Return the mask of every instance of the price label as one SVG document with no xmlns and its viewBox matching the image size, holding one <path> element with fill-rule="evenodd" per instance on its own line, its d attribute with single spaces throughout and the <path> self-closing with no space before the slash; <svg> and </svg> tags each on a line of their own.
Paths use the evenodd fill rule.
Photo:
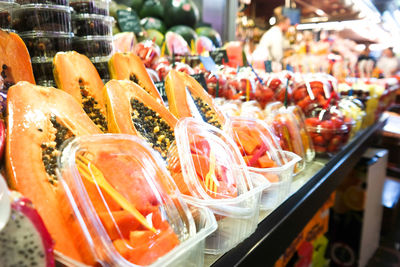
<svg viewBox="0 0 400 267">
<path fill-rule="evenodd" d="M 214 61 L 211 57 L 209 57 L 199 56 L 200 60 L 206 70 L 210 72 L 215 72 L 217 69 L 217 67 Z"/>
<path fill-rule="evenodd" d="M 136 12 L 133 10 L 117 10 L 117 18 L 118 24 L 122 32 L 133 32 L 136 34 L 142 32 L 142 28 L 140 23 L 140 19 Z"/>
<path fill-rule="evenodd" d="M 203 73 L 198 73 L 200 74 L 196 74 L 190 75 L 199 82 L 206 91 L 208 91 L 206 81 Z"/>
<path fill-rule="evenodd" d="M 226 63 L 230 60 L 228 58 L 226 49 L 219 49 L 209 52 L 211 57 L 214 61 L 215 63 L 220 65 L 224 63 Z"/>
<path fill-rule="evenodd" d="M 157 89 L 159 92 L 164 102 L 167 103 L 168 101 L 168 100 L 165 89 L 165 84 L 162 80 L 161 82 L 155 82 L 154 84 Z"/>
</svg>

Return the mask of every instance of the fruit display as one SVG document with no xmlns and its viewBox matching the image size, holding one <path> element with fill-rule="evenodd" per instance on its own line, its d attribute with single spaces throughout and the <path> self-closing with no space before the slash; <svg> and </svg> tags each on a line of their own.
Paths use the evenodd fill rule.
<svg viewBox="0 0 400 267">
<path fill-rule="evenodd" d="M 206 239 L 205 253 L 220 254 L 233 247 L 253 232 L 256 228 L 260 197 L 261 193 L 269 184 L 264 178 L 261 184 L 256 185 L 245 168 L 237 168 L 237 164 L 243 166 L 244 162 L 233 140 L 229 138 L 226 134 L 217 128 L 206 123 L 192 118 L 186 118 L 180 120 L 175 128 L 176 146 L 170 152 L 168 158 L 168 167 L 180 191 L 185 194 L 184 199 L 189 203 L 193 203 L 208 207 L 215 215 L 219 226 L 217 230 Z"/>
<path fill-rule="evenodd" d="M 58 52 L 54 58 L 54 76 L 58 87 L 74 97 L 81 105 L 85 112 L 102 132 L 108 132 L 108 127 L 106 117 L 105 101 L 103 97 L 102 90 L 104 85 L 95 67 L 86 56 L 73 51 L 69 52 Z"/>
<path fill-rule="evenodd" d="M 63 213 L 75 233 L 72 237 L 80 247 L 80 251 L 87 250 L 85 262 L 91 265 L 97 260 L 111 265 L 122 266 L 150 265 L 173 249 L 189 254 L 181 257 L 170 255 L 175 261 L 182 262 L 194 260 L 190 254 L 194 249 L 198 249 L 201 255 L 201 246 L 196 246 L 200 241 L 184 244 L 196 235 L 196 230 L 192 216 L 176 189 L 160 157 L 145 143 L 137 137 L 126 135 L 98 135 L 74 139 L 69 145 L 65 147 L 61 154 L 60 177 L 62 187 L 60 194 L 61 201 L 64 205 Z M 82 239 L 87 240 L 82 244 Z M 94 245 L 89 246 L 92 241 Z"/>
<path fill-rule="evenodd" d="M 363 120 L 366 114 L 364 110 L 359 106 L 350 98 L 344 98 L 339 101 L 338 105 L 339 109 L 345 117 L 346 117 L 350 118 L 354 120 L 354 125 L 351 129 L 350 138 L 351 138 L 361 129 L 363 122 Z"/>
<path fill-rule="evenodd" d="M 332 107 L 327 109 L 318 108 L 312 111 L 312 115 L 305 120 L 307 127 L 312 139 L 316 153 L 330 156 L 338 152 L 340 148 L 348 142 L 350 135 L 351 128 L 353 127 L 353 121 L 351 118 L 345 117 L 342 114 L 336 107 Z"/>
<path fill-rule="evenodd" d="M 78 37 L 93 36 L 112 36 L 112 25 L 114 20 L 113 17 L 94 14 L 77 14 L 72 16 L 72 27 L 74 35 Z"/>
<path fill-rule="evenodd" d="M 70 0 L 69 6 L 73 8 L 73 12 L 77 14 L 95 14 L 107 16 L 109 15 L 109 2 L 111 1 L 105 0 Z"/>
<path fill-rule="evenodd" d="M 193 42 L 197 39 L 197 35 L 195 29 L 194 31 L 191 27 L 184 25 L 176 25 L 172 27 L 167 30 L 178 34 L 183 37 L 187 44 L 191 44 Z"/>
<path fill-rule="evenodd" d="M 68 33 L 47 32 L 41 31 L 33 31 L 29 32 L 26 32 L 19 34 L 24 41 L 31 57 L 46 57 L 50 58 L 54 56 L 58 51 L 67 51 L 71 50 L 72 44 L 72 34 Z"/>
<path fill-rule="evenodd" d="M 97 57 L 105 57 L 111 55 L 113 51 L 113 41 L 111 36 L 88 36 L 86 37 L 78 37 L 73 39 L 72 47 L 74 51 L 85 55 L 90 58 Z M 67 51 L 71 49 L 65 49 L 63 50 L 56 50 L 59 51 Z"/>
<path fill-rule="evenodd" d="M 11 213 L 7 222 L 3 229 L 0 229 L 0 238 L 1 242 L 0 251 L 0 257 L 2 266 L 41 266 L 50 267 L 55 266 L 53 251 L 54 243 L 44 224 L 42 219 L 34 207 L 31 201 L 14 191 L 0 193 L 5 193 L 5 197 L 10 198 L 10 207 Z M 0 177 L 0 183 L 4 182 L 3 177 Z"/>
<path fill-rule="evenodd" d="M 152 66 L 160 56 L 160 50 L 158 46 L 152 41 L 148 40 L 140 42 L 136 45 L 134 51 L 135 53 L 141 60 L 146 67 L 152 67 Z"/>
<path fill-rule="evenodd" d="M 81 255 L 70 238 L 69 228 L 62 216 L 57 196 L 58 179 L 56 175 L 57 156 L 60 152 L 60 148 L 63 142 L 70 137 L 91 134 L 98 134 L 102 133 L 86 114 L 79 103 L 69 94 L 61 90 L 33 85 L 27 82 L 20 82 L 9 89 L 7 103 L 7 129 L 5 163 L 8 183 L 11 188 L 18 191 L 31 200 L 43 220 L 55 243 L 55 249 L 76 260 L 81 260 Z"/>
<path fill-rule="evenodd" d="M 203 120 L 208 123 L 221 129 L 225 123 L 226 119 L 214 104 L 211 96 L 207 94 L 202 86 L 192 77 L 184 73 L 180 73 L 172 69 L 167 76 L 165 83 L 165 87 L 170 110 L 178 119 L 186 117 L 194 117 L 200 120 Z"/>
</svg>

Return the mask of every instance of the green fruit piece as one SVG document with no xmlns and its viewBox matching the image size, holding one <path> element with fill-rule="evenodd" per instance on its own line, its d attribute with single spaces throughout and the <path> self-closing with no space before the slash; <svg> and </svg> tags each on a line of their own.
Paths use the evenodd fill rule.
<svg viewBox="0 0 400 267">
<path fill-rule="evenodd" d="M 128 6 L 121 4 L 116 3 L 118 2 L 111 1 L 109 5 L 109 12 L 110 16 L 115 17 L 113 18 L 117 19 L 117 10 L 128 10 L 129 8 Z"/>
<path fill-rule="evenodd" d="M 147 17 L 142 19 L 141 18 L 140 24 L 141 22 L 141 26 L 146 30 L 152 29 L 156 30 L 161 33 L 164 34 L 166 33 L 166 28 L 164 24 L 160 19 L 152 17 Z"/>
<path fill-rule="evenodd" d="M 160 32 L 156 30 L 152 29 L 148 29 L 150 30 L 147 30 L 147 39 L 150 40 L 155 40 L 155 43 L 159 46 L 161 47 L 163 43 L 164 39 L 164 35 Z"/>
<path fill-rule="evenodd" d="M 216 48 L 217 46 L 217 48 L 222 46 L 222 43 L 220 35 L 217 31 L 210 27 L 200 27 L 196 29 L 196 32 L 198 36 L 204 36 L 209 38 L 213 43 Z"/>
<path fill-rule="evenodd" d="M 176 33 L 182 36 L 188 44 L 189 46 L 191 43 L 193 39 L 194 42 L 197 38 L 197 35 L 195 31 L 191 28 L 185 25 L 176 25 L 168 30 Z"/>
<path fill-rule="evenodd" d="M 199 20 L 199 12 L 198 7 L 194 4 L 192 0 L 165 0 L 164 17 L 165 17 L 164 21 L 168 28 L 177 25 L 185 25 L 193 28 Z"/>
<path fill-rule="evenodd" d="M 132 1 L 131 8 L 137 12 L 139 12 L 140 11 L 143 4 L 144 0 L 130 0 Z"/>
<path fill-rule="evenodd" d="M 158 18 L 163 19 L 164 15 L 164 8 L 162 4 L 161 4 L 159 0 L 149 0 L 145 1 L 139 13 L 139 15 L 141 18 L 150 17 L 154 17 Z"/>
</svg>

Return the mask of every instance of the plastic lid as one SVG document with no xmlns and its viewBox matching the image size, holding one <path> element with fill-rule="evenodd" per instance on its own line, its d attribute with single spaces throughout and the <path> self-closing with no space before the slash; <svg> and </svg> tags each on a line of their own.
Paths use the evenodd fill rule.
<svg viewBox="0 0 400 267">
<path fill-rule="evenodd" d="M 90 246 L 95 260 L 106 263 L 112 266 L 122 266 L 147 265 L 153 263 L 160 257 L 166 254 L 196 232 L 194 221 L 187 207 L 181 199 L 178 191 L 169 174 L 161 157 L 156 153 L 144 142 L 135 136 L 110 134 L 104 134 L 76 138 L 66 144 L 58 161 L 59 168 L 57 172 L 63 191 L 64 197 L 70 205 L 63 206 L 63 212 L 76 220 L 71 225 L 76 236 L 82 241 L 82 234 Z"/>
<path fill-rule="evenodd" d="M 230 119 L 225 129 L 238 146 L 241 154 L 245 160 L 248 167 L 267 168 L 278 167 L 284 165 L 287 161 L 286 157 L 276 138 L 267 124 L 260 120 L 241 117 L 235 117 Z"/>
<path fill-rule="evenodd" d="M 93 36 L 76 37 L 73 40 L 73 42 L 79 42 L 96 41 L 107 41 L 111 43 L 113 42 L 113 36 L 106 36 L 102 35 L 96 36 L 98 35 L 91 35 Z"/>
<path fill-rule="evenodd" d="M 32 57 L 31 60 L 32 64 L 47 63 L 52 63 L 53 61 L 53 57 Z"/>
<path fill-rule="evenodd" d="M 237 147 L 233 140 L 229 138 L 226 134 L 217 128 L 189 117 L 179 121 L 175 129 L 175 139 L 179 155 L 180 162 L 184 180 L 192 197 L 204 200 L 217 200 L 220 204 L 226 200 L 235 198 L 252 188 L 248 172 L 242 168 L 245 164 Z"/>
<path fill-rule="evenodd" d="M 72 9 L 71 7 L 62 5 L 41 4 L 28 4 L 26 5 L 21 5 L 14 11 L 23 11 L 31 9 L 37 10 L 40 9 L 45 9 L 49 11 L 61 11 L 71 13 Z"/>
<path fill-rule="evenodd" d="M 27 31 L 29 32 L 24 32 L 19 34 L 20 37 L 23 38 L 70 38 L 74 37 L 74 34 L 72 33 L 59 32 L 45 31 Z"/>
<path fill-rule="evenodd" d="M 90 19 L 95 20 L 101 20 L 106 22 L 113 23 L 114 22 L 114 18 L 111 16 L 107 16 L 96 14 L 73 14 L 72 16 L 72 20 L 86 20 Z"/>
</svg>

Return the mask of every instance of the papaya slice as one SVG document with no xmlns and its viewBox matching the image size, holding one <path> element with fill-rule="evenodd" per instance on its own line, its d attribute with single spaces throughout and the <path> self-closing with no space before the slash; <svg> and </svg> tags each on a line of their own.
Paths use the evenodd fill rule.
<svg viewBox="0 0 400 267">
<path fill-rule="evenodd" d="M 156 88 L 151 78 L 146 69 L 144 64 L 140 58 L 140 57 L 131 52 L 127 53 L 115 53 L 109 61 L 109 70 L 111 79 L 122 80 L 128 80 L 132 81 L 136 83 L 152 96 L 160 103 L 164 104 L 160 94 Z"/>
<path fill-rule="evenodd" d="M 165 88 L 168 100 L 170 110 L 178 119 L 186 117 L 195 117 L 198 113 L 204 121 L 219 128 L 222 128 L 226 120 L 224 116 L 213 103 L 213 99 L 195 79 L 184 73 L 178 72 L 175 70 L 171 70 L 168 74 L 165 81 Z M 191 97 L 195 105 L 193 106 L 189 97 Z M 187 96 L 187 91 L 191 95 Z"/>
<path fill-rule="evenodd" d="M 117 211 L 111 213 L 107 212 L 99 213 L 98 215 L 109 236 L 111 240 L 115 240 L 119 238 L 129 238 L 130 231 L 136 230 L 141 224 L 130 212 L 125 210 Z"/>
<path fill-rule="evenodd" d="M 44 221 L 46 226 L 55 242 L 55 249 L 72 258 L 81 261 L 81 256 L 72 239 L 69 231 L 69 227 L 62 214 L 64 207 L 59 205 L 57 194 L 59 190 L 56 169 L 57 164 L 56 159 L 63 141 L 70 137 L 102 133 L 85 113 L 81 107 L 72 96 L 61 90 L 33 85 L 27 82 L 19 82 L 8 90 L 7 109 L 8 114 L 7 121 L 6 156 L 6 171 L 10 187 L 20 192 L 31 200 Z"/>
<path fill-rule="evenodd" d="M 60 52 L 55 55 L 53 62 L 54 67 L 53 71 L 55 80 L 57 87 L 72 95 L 82 106 L 85 112 L 90 118 L 99 128 L 103 132 L 108 132 L 107 128 L 106 113 L 102 91 L 104 85 L 95 67 L 88 57 L 85 56 L 74 51 L 68 52 Z"/>
<path fill-rule="evenodd" d="M 116 133 L 120 133 L 138 135 L 144 139 L 155 149 L 160 152 L 162 157 L 166 158 L 170 146 L 175 139 L 174 134 L 174 129 L 177 122 L 176 117 L 169 112 L 167 108 L 158 102 L 137 84 L 131 81 L 123 81 L 111 80 L 105 86 L 103 90 L 107 108 L 107 118 L 109 131 Z"/>
</svg>

